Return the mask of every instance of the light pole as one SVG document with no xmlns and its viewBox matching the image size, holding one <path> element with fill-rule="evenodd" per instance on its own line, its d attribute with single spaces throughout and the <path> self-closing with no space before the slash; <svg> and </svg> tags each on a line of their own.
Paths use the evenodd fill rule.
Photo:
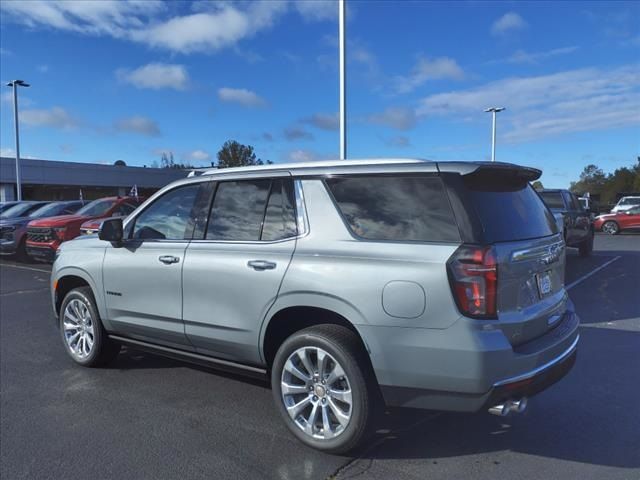
<svg viewBox="0 0 640 480">
<path fill-rule="evenodd" d="M 491 162 L 495 162 L 496 135 L 496 114 L 506 109 L 504 107 L 493 107 L 485 109 L 485 112 L 492 112 L 492 151 Z"/>
<path fill-rule="evenodd" d="M 22 80 L 13 80 L 6 85 L 13 88 L 14 112 L 15 133 L 16 155 L 16 164 L 15 168 L 16 172 L 16 184 L 17 200 L 20 201 L 22 200 L 20 169 L 20 159 L 19 136 L 18 107 L 18 99 L 17 88 L 18 86 L 29 87 L 30 85 Z"/>
<path fill-rule="evenodd" d="M 339 0 L 339 67 L 340 97 L 339 104 L 340 146 L 340 160 L 346 159 L 347 150 L 346 131 L 346 50 L 346 0 Z"/>
</svg>

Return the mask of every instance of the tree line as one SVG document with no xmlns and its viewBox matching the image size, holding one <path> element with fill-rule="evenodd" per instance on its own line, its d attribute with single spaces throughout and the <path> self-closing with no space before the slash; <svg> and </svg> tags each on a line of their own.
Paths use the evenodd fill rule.
<svg viewBox="0 0 640 480">
<path fill-rule="evenodd" d="M 637 157 L 635 165 L 628 167 L 623 167 L 616 169 L 613 173 L 605 174 L 603 170 L 594 164 L 587 165 L 580 175 L 579 180 L 570 183 L 570 190 L 575 193 L 582 195 L 588 192 L 592 196 L 599 198 L 600 203 L 605 204 L 615 203 L 621 194 L 640 193 L 640 157 Z"/>
<path fill-rule="evenodd" d="M 257 165 L 270 164 L 274 163 L 269 160 L 264 161 L 257 157 L 253 146 L 242 144 L 234 140 L 227 140 L 217 153 L 218 162 L 214 166 L 220 168 L 225 168 Z M 160 163 L 154 162 L 153 166 L 157 168 L 184 169 L 190 169 L 197 168 L 189 163 L 180 163 L 175 161 L 173 152 L 162 152 L 161 156 Z"/>
</svg>

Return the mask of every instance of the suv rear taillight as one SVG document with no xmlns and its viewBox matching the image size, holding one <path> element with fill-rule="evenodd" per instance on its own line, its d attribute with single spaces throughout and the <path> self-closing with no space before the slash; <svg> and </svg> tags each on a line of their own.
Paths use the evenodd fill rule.
<svg viewBox="0 0 640 480">
<path fill-rule="evenodd" d="M 453 295 L 460 310 L 465 316 L 476 318 L 496 318 L 497 311 L 496 306 L 498 272 L 495 253 L 493 247 L 462 245 L 456 250 L 447 263 L 447 268 Z"/>
</svg>

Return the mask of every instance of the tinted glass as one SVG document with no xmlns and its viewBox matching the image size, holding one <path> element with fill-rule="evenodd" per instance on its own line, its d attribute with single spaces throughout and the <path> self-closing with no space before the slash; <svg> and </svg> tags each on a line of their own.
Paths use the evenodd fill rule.
<svg viewBox="0 0 640 480">
<path fill-rule="evenodd" d="M 208 223 L 206 239 L 217 240 L 256 241 L 260 239 L 263 219 L 271 182 L 270 180 L 246 180 L 244 181 L 222 182 L 217 187 Z"/>
<path fill-rule="evenodd" d="M 174 189 L 161 196 L 150 205 L 136 218 L 132 233 L 132 238 L 139 239 L 155 239 L 182 240 L 186 238 L 187 227 L 192 226 L 190 221 L 192 208 L 199 190 L 199 184 L 193 184 Z"/>
<path fill-rule="evenodd" d="M 135 210 L 136 206 L 128 204 L 129 203 L 121 203 L 115 210 L 112 214 L 114 216 L 118 216 L 125 217 L 127 216 Z"/>
<path fill-rule="evenodd" d="M 63 202 L 53 202 L 37 209 L 31 212 L 29 216 L 31 218 L 40 218 L 60 215 L 65 213 L 65 208 L 67 204 Z"/>
<path fill-rule="evenodd" d="M 564 203 L 560 192 L 540 192 L 540 195 L 547 206 L 552 209 L 564 209 Z"/>
<path fill-rule="evenodd" d="M 623 198 L 619 203 L 619 205 L 626 205 L 624 206 L 631 205 L 635 205 L 640 204 L 640 198 Z"/>
<path fill-rule="evenodd" d="M 466 181 L 472 204 L 480 219 L 487 242 L 495 242 L 521 240 L 542 237 L 557 233 L 557 227 L 553 216 L 545 206 L 538 195 L 528 183 L 521 183 L 511 184 L 506 182 L 491 184 L 484 182 Z"/>
<path fill-rule="evenodd" d="M 94 216 L 96 217 L 105 215 L 112 207 L 115 204 L 116 200 L 110 199 L 100 199 L 92 202 L 86 205 L 77 212 L 78 215 L 87 216 Z"/>
<path fill-rule="evenodd" d="M 14 218 L 31 215 L 30 213 L 43 206 L 45 203 L 19 203 L 15 205 L 0 213 L 0 218 Z"/>
<path fill-rule="evenodd" d="M 261 240 L 268 241 L 273 241 L 291 237 L 296 235 L 297 231 L 294 204 L 293 181 L 288 180 L 274 180 L 272 185 L 267 207 L 262 231 Z"/>
<path fill-rule="evenodd" d="M 456 242 L 461 239 L 441 178 L 430 176 L 359 176 L 346 178 L 331 178 L 326 181 L 347 223 L 354 234 L 365 239 L 376 240 L 405 241 Z"/>
</svg>

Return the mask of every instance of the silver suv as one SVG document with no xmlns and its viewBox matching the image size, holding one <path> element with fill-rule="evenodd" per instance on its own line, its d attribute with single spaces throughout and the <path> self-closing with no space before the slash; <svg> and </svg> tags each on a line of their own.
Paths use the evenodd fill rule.
<svg viewBox="0 0 640 480">
<path fill-rule="evenodd" d="M 377 408 L 383 405 L 470 412 L 485 409 L 500 416 L 524 410 L 527 398 L 565 376 L 575 361 L 579 321 L 564 287 L 565 248 L 552 215 L 529 184 L 542 172 L 506 163 L 429 162 L 416 160 L 375 160 L 263 166 L 207 171 L 164 187 L 124 221 L 118 218 L 104 221 L 98 234 L 63 243 L 52 270 L 52 298 L 64 346 L 73 360 L 91 368 L 111 361 L 123 345 L 258 376 L 270 375 L 275 404 L 292 433 L 306 444 L 330 452 L 348 452 L 361 442 L 370 430 Z"/>
</svg>

